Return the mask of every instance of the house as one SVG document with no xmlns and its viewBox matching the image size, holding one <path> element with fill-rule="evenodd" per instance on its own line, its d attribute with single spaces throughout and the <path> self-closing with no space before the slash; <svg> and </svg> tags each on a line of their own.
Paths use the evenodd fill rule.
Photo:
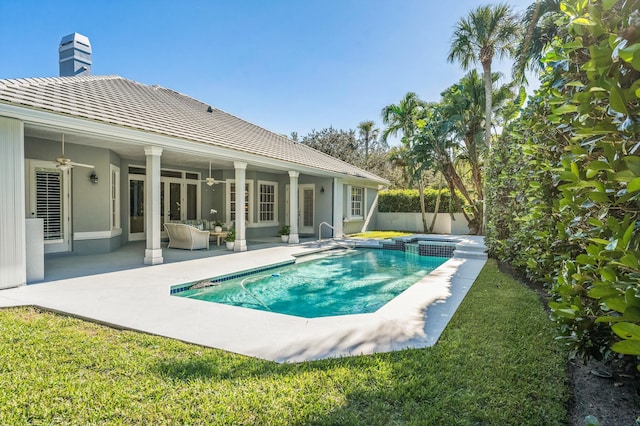
<svg viewBox="0 0 640 426">
<path fill-rule="evenodd" d="M 162 263 L 163 223 L 176 220 L 216 219 L 236 226 L 236 251 L 245 251 L 247 238 L 276 235 L 282 225 L 291 224 L 290 243 L 297 243 L 301 235 L 328 237 L 361 230 L 374 213 L 378 190 L 387 183 L 384 179 L 227 113 L 191 97 L 163 87 L 145 84 L 117 76 L 91 76 L 85 67 L 72 67 L 74 76 L 0 80 L 0 289 L 26 284 L 29 258 L 26 251 L 32 243 L 45 253 L 93 254 L 110 252 L 131 241 L 143 240 L 147 243 L 141 256 L 148 265 Z M 41 241 L 31 230 L 30 219 L 40 219 Z M 332 227 L 317 228 L 325 221 Z M 245 220 L 236 220 L 239 211 Z M 79 63 L 90 64 L 87 57 Z"/>
</svg>

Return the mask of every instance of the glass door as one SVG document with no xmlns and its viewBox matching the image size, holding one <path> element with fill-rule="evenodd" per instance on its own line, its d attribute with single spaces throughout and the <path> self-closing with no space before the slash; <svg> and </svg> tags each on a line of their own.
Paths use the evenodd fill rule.
<svg viewBox="0 0 640 426">
<path fill-rule="evenodd" d="M 299 188 L 298 202 L 299 206 L 298 222 L 299 232 L 301 234 L 314 234 L 314 213 L 315 185 L 300 185 Z"/>
<path fill-rule="evenodd" d="M 141 176 L 129 175 L 129 208 L 130 212 L 129 217 L 129 241 L 142 240 L 146 238 L 145 232 L 144 211 L 144 193 L 145 177 Z"/>
<path fill-rule="evenodd" d="M 194 220 L 199 218 L 199 211 L 201 202 L 199 198 L 199 175 L 194 173 L 166 170 L 162 170 L 162 175 L 160 179 L 160 223 L 162 236 L 166 237 L 164 230 L 164 223 L 172 221 Z M 144 213 L 145 181 L 144 168 L 131 166 L 129 170 L 129 241 L 142 240 L 146 239 Z"/>
<path fill-rule="evenodd" d="M 161 207 L 161 228 L 164 232 L 164 223 L 175 221 L 185 220 L 187 216 L 183 217 L 182 194 L 182 179 L 166 178 L 161 178 L 161 193 L 160 197 Z"/>
</svg>

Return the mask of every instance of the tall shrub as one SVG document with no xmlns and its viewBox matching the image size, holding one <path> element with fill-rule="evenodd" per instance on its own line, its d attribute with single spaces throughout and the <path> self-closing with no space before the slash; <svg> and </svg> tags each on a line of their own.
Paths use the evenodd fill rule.
<svg viewBox="0 0 640 426">
<path fill-rule="evenodd" d="M 562 29 L 545 58 L 546 68 L 542 78 L 542 85 L 520 120 L 507 133 L 508 140 L 495 150 L 493 164 L 501 159 L 505 162 L 502 171 L 495 166 L 491 172 L 496 184 L 505 184 L 504 188 L 492 189 L 491 231 L 488 240 L 493 253 L 520 266 L 530 277 L 550 284 L 554 300 L 550 306 L 562 340 L 578 355 L 601 359 L 612 351 L 640 356 L 640 119 L 640 31 L 639 0 L 615 1 L 566 0 L 560 3 L 564 16 L 558 23 Z M 499 205 L 506 200 L 505 208 Z"/>
<path fill-rule="evenodd" d="M 421 212 L 419 196 L 418 190 L 385 190 L 379 192 L 378 209 L 379 212 L 417 213 Z M 438 213 L 453 213 L 458 212 L 452 202 L 449 189 L 441 189 L 441 197 Z M 424 190 L 426 212 L 433 213 L 435 208 L 438 190 L 429 188 Z M 466 203 L 460 194 L 456 194 L 458 202 L 457 205 L 462 206 Z"/>
</svg>

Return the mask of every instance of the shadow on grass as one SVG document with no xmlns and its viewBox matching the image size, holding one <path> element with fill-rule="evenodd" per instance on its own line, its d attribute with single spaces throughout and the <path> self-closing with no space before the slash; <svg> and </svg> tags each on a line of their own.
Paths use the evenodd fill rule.
<svg viewBox="0 0 640 426">
<path fill-rule="evenodd" d="M 547 330 L 549 326 L 543 308 L 536 305 L 537 297 L 497 272 L 494 266 L 471 291 L 472 296 L 456 314 L 437 346 L 424 349 L 413 349 L 367 356 L 348 357 L 295 364 L 279 364 L 213 351 L 198 359 L 180 359 L 160 363 L 157 368 L 161 375 L 181 380 L 229 380 L 228 386 L 238 386 L 237 379 L 259 379 L 255 386 L 258 396 L 242 393 L 244 397 L 255 398 L 256 405 L 250 407 L 260 419 L 272 414 L 262 401 L 279 397 L 279 405 L 293 410 L 292 424 L 540 424 L 557 425 L 566 424 L 566 386 L 564 382 L 562 357 Z M 352 336 L 344 335 L 336 344 L 343 345 L 350 342 Z"/>
<path fill-rule="evenodd" d="M 228 360 L 221 361 L 206 357 L 195 359 L 167 360 L 159 362 L 154 369 L 161 376 L 184 381 L 201 380 L 232 380 L 240 378 L 267 376 L 283 374 L 289 374 L 291 365 L 278 365 L 274 363 L 246 358 L 246 361 Z"/>
<path fill-rule="evenodd" d="M 378 362 L 367 356 L 350 356 L 297 363 L 286 363 L 280 364 L 275 362 L 257 359 L 213 349 L 206 349 L 207 354 L 184 359 L 164 359 L 158 362 L 152 367 L 152 371 L 161 376 L 186 382 L 194 380 L 234 380 L 238 379 L 280 376 L 293 376 L 304 373 L 313 372 L 326 372 L 338 368 L 366 368 L 369 364 L 374 365 Z"/>
<path fill-rule="evenodd" d="M 187 382 L 195 380 L 207 381 L 211 380 L 218 381 L 243 379 L 248 378 L 263 378 L 268 379 L 274 377 L 294 376 L 305 373 L 314 372 L 326 372 L 341 367 L 351 368 L 359 366 L 366 366 L 369 362 L 366 357 L 358 356 L 328 359 L 298 363 L 285 363 L 281 364 L 271 361 L 262 360 L 214 349 L 204 349 L 202 354 L 185 358 L 161 359 L 152 366 L 151 370 L 160 376 Z"/>
</svg>

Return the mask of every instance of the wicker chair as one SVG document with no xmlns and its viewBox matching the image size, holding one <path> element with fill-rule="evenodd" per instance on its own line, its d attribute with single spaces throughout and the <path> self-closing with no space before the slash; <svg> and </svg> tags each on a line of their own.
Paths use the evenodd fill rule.
<svg viewBox="0 0 640 426">
<path fill-rule="evenodd" d="M 209 249 L 209 231 L 201 230 L 189 225 L 172 223 L 165 223 L 164 226 L 169 238 L 169 243 L 168 248 L 174 248 L 194 250 L 195 249 Z"/>
</svg>

